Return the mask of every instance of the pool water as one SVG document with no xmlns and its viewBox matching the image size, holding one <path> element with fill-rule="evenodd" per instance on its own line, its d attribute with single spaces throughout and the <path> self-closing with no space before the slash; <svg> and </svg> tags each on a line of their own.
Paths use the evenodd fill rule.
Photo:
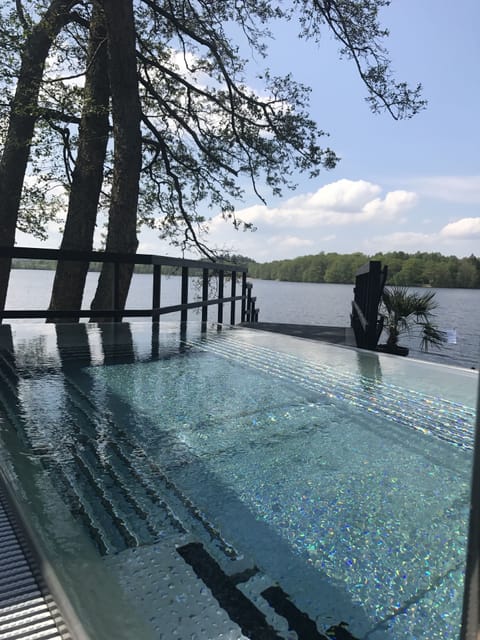
<svg viewBox="0 0 480 640">
<path fill-rule="evenodd" d="M 451 640 L 460 634 L 477 372 L 458 369 L 237 328 L 182 335 L 166 324 L 152 341 L 151 326 L 138 324 L 119 327 L 23 327 L 0 334 L 0 437 L 4 445 L 0 462 L 72 604 L 91 638 L 325 638 L 326 630 L 345 621 L 353 638 Z M 245 620 L 224 606 L 218 580 L 247 598 Z M 250 605 L 260 612 L 271 635 L 251 627 Z M 289 602 L 313 627 L 304 627 L 287 614 Z M 274 592 L 284 605 L 273 602 Z"/>
</svg>

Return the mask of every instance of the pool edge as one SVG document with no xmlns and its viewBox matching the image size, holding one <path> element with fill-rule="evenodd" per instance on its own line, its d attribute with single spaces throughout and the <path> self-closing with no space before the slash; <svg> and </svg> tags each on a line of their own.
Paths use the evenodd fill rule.
<svg viewBox="0 0 480 640">
<path fill-rule="evenodd" d="M 23 508 L 17 499 L 3 469 L 0 466 L 0 503 L 4 508 L 10 521 L 11 528 L 28 563 L 31 575 L 34 579 L 47 606 L 51 618 L 55 625 L 62 640 L 94 640 L 85 630 L 49 561 L 45 557 L 38 543 L 34 532 L 25 515 Z M 27 635 L 24 640 L 29 640 Z"/>
</svg>

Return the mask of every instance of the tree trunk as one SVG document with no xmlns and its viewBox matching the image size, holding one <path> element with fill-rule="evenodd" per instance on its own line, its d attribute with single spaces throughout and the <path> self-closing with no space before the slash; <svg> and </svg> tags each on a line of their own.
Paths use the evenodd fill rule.
<svg viewBox="0 0 480 640">
<path fill-rule="evenodd" d="M 41 20 L 36 24 L 27 37 L 23 49 L 21 65 L 15 94 L 10 111 L 9 125 L 0 164 L 0 241 L 3 246 L 14 247 L 16 226 L 24 179 L 29 157 L 31 142 L 37 117 L 38 96 L 43 74 L 45 62 L 52 44 L 61 29 L 67 21 L 69 12 L 79 0 L 52 0 Z M 11 260 L 3 258 L 0 262 L 0 309 L 4 309 L 9 279 Z"/>
<path fill-rule="evenodd" d="M 114 141 L 114 160 L 113 177 L 108 229 L 105 251 L 135 254 L 138 244 L 136 229 L 139 182 L 141 166 L 141 135 L 140 126 L 141 112 L 136 64 L 135 39 L 135 29 L 132 0 L 101 0 L 105 12 L 108 41 L 109 69 L 112 102 L 113 131 Z M 93 310 L 113 308 L 113 264 L 103 264 L 95 296 L 91 306 Z M 120 268 L 119 308 L 124 309 L 134 266 L 127 266 Z M 110 318 L 92 318 L 92 320 L 103 321 Z"/>
<path fill-rule="evenodd" d="M 79 139 L 77 156 L 72 178 L 68 210 L 60 249 L 90 251 L 92 247 L 99 200 L 103 179 L 103 174 L 109 131 L 109 95 L 108 65 L 105 22 L 102 9 L 95 2 L 90 23 L 89 44 L 82 116 L 79 128 Z M 54 310 L 80 310 L 89 263 L 58 261 L 49 309 Z M 78 322 L 78 315 L 67 318 L 52 318 L 49 322 Z"/>
</svg>

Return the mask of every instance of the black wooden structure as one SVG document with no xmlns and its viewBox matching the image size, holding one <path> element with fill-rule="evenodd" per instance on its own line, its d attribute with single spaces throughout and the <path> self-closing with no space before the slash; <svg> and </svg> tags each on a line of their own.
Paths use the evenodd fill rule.
<svg viewBox="0 0 480 640">
<path fill-rule="evenodd" d="M 208 306 L 217 305 L 217 323 L 224 324 L 224 304 L 230 303 L 230 312 L 229 323 L 234 326 L 237 316 L 237 303 L 240 303 L 240 314 L 241 322 L 255 322 L 258 318 L 258 311 L 255 307 L 256 298 L 252 296 L 252 284 L 247 282 L 248 267 L 239 265 L 180 259 L 164 256 L 145 254 L 127 254 L 93 251 L 73 251 L 50 249 L 0 246 L 0 258 L 9 258 L 97 263 L 111 263 L 114 267 L 112 306 L 106 309 L 54 310 L 36 310 L 0 309 L 0 322 L 5 319 L 34 318 L 56 319 L 83 318 L 109 318 L 113 321 L 118 322 L 127 317 L 150 317 L 153 322 L 158 322 L 161 315 L 180 312 L 180 323 L 186 323 L 189 309 L 201 308 L 202 327 L 207 322 Z M 152 303 L 150 308 L 121 309 L 119 303 L 119 288 L 120 268 L 121 264 L 150 265 L 152 269 Z M 161 307 L 160 303 L 162 266 L 177 267 L 182 275 L 179 304 Z M 201 298 L 197 300 L 189 300 L 189 279 L 190 275 L 197 275 L 201 280 Z M 211 297 L 209 284 L 211 275 L 217 278 L 217 297 Z M 224 292 L 228 281 L 231 291 Z M 240 284 L 240 292 L 236 291 Z"/>
<path fill-rule="evenodd" d="M 381 261 L 370 261 L 358 270 L 355 277 L 354 298 L 352 303 L 351 324 L 354 333 L 357 346 L 364 349 L 375 350 L 383 328 L 383 318 L 379 316 L 378 311 L 387 277 L 388 270 L 387 266 L 381 267 Z"/>
</svg>

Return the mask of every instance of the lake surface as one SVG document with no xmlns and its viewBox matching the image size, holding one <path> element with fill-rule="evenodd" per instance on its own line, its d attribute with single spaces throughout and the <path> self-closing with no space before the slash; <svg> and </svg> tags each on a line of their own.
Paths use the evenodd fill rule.
<svg viewBox="0 0 480 640">
<path fill-rule="evenodd" d="M 278 322 L 334 326 L 349 326 L 353 285 L 284 282 L 253 279 L 253 294 L 257 299 L 256 305 L 260 310 L 259 319 L 263 322 Z M 446 344 L 442 350 L 434 350 L 426 354 L 420 351 L 420 340 L 418 335 L 402 336 L 401 343 L 410 347 L 412 357 L 470 368 L 478 368 L 480 361 L 480 290 L 460 289 L 436 289 L 436 298 L 439 306 L 436 312 L 436 321 L 441 330 L 456 329 L 457 344 Z M 12 270 L 7 302 L 7 309 L 47 309 L 54 272 L 37 270 Z M 139 308 L 151 306 L 151 291 L 152 275 L 135 273 L 126 307 Z M 161 305 L 165 306 L 180 303 L 180 276 L 162 277 Z M 96 287 L 99 273 L 88 273 L 83 306 L 88 308 Z M 198 281 L 191 279 L 191 300 L 199 293 Z M 216 311 L 212 306 L 209 310 L 211 319 L 215 321 Z M 173 314 L 165 317 L 171 321 L 177 314 Z M 194 320 L 196 311 L 191 313 Z M 226 311 L 224 317 L 229 318 Z"/>
</svg>

